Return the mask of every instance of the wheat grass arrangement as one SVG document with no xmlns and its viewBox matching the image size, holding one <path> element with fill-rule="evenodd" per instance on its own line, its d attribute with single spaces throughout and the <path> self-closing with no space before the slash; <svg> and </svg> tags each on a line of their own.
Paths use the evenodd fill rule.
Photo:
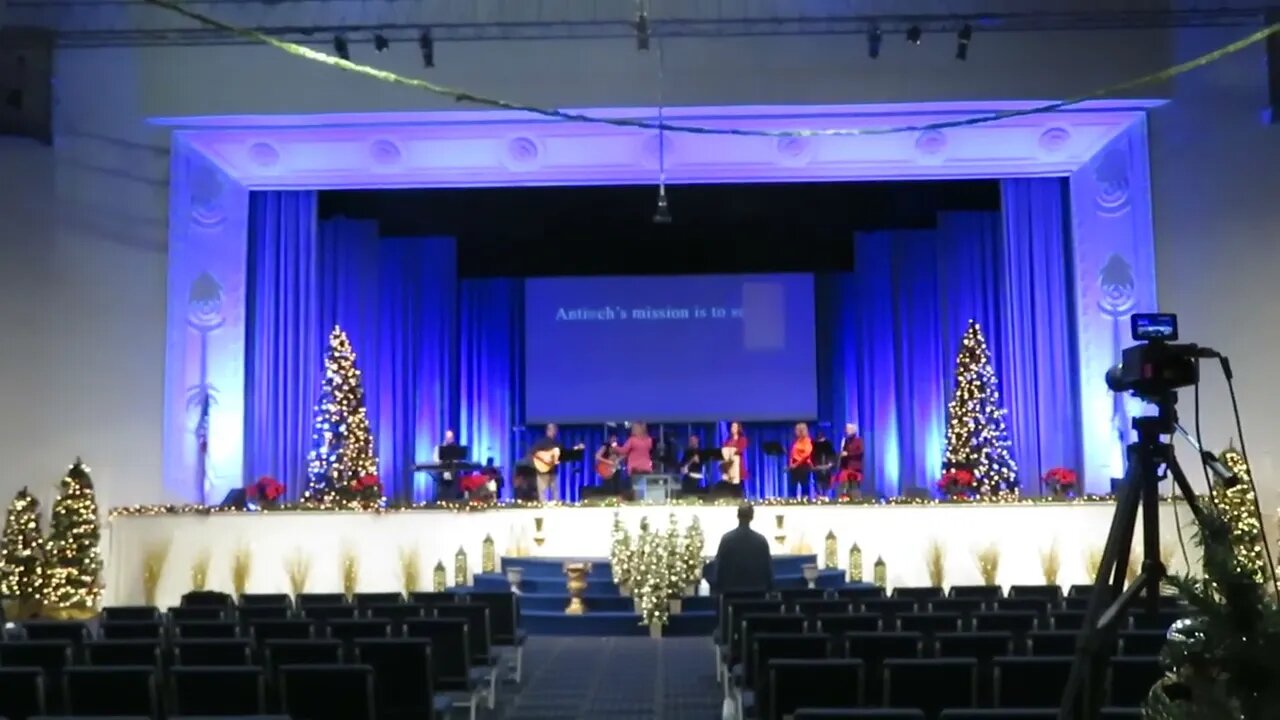
<svg viewBox="0 0 1280 720">
<path fill-rule="evenodd" d="M 1061 568 L 1061 555 L 1056 540 L 1054 540 L 1047 549 L 1043 550 L 1040 555 L 1041 567 L 1043 578 L 1046 585 L 1058 585 L 1058 580 Z"/>
<path fill-rule="evenodd" d="M 977 551 L 975 559 L 981 577 L 985 586 L 994 586 L 998 584 L 998 576 L 1001 553 L 997 544 L 993 542 Z"/>
<path fill-rule="evenodd" d="M 142 580 L 146 605 L 156 606 L 157 589 L 169 555 L 172 544 L 172 540 L 154 544 L 146 549 L 143 557 Z"/>
<path fill-rule="evenodd" d="M 399 550 L 399 565 L 402 584 L 402 588 L 406 595 L 420 591 L 421 575 L 421 552 L 416 546 L 405 546 Z"/>
<path fill-rule="evenodd" d="M 931 541 L 926 551 L 926 565 L 931 586 L 936 587 L 943 587 L 945 579 L 945 550 L 941 542 L 935 539 Z"/>
<path fill-rule="evenodd" d="M 231 572 L 232 576 L 232 585 L 237 598 L 245 594 L 252 566 L 252 550 L 248 544 L 243 544 L 237 548 L 233 557 Z"/>
<path fill-rule="evenodd" d="M 207 589 L 208 572 L 211 561 L 211 555 L 209 549 L 201 549 L 193 559 L 190 571 L 191 585 L 191 589 L 198 592 Z"/>
<path fill-rule="evenodd" d="M 1103 548 L 1099 546 L 1091 546 L 1086 551 L 1084 558 L 1085 569 L 1090 583 L 1092 583 L 1097 576 L 1102 560 L 1103 552 Z"/>
<path fill-rule="evenodd" d="M 310 570 L 310 560 L 299 547 L 285 560 L 285 568 L 292 594 L 296 596 L 306 592 Z"/>
<path fill-rule="evenodd" d="M 352 547 L 348 546 L 341 552 L 341 574 L 344 594 L 348 598 L 352 598 L 358 590 L 359 572 L 359 555 Z"/>
</svg>

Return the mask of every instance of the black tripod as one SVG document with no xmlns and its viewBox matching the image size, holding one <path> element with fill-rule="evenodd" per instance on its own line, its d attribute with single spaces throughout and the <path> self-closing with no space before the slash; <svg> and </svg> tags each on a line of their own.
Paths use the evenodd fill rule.
<svg viewBox="0 0 1280 720">
<path fill-rule="evenodd" d="M 1132 425 L 1138 439 L 1127 446 L 1125 479 L 1096 576 L 1074 662 L 1065 687 L 1058 716 L 1059 720 L 1096 720 L 1102 705 L 1104 684 L 1118 623 L 1127 617 L 1128 610 L 1139 602 L 1145 590 L 1145 609 L 1153 615 L 1158 612 L 1160 585 L 1167 575 L 1167 569 L 1160 558 L 1159 512 L 1159 484 L 1167 471 L 1198 522 L 1202 517 L 1195 495 L 1169 443 L 1161 440 L 1161 435 L 1173 435 L 1177 426 L 1176 393 L 1167 392 L 1148 399 L 1157 406 L 1157 415 L 1133 419 Z M 1125 587 L 1129 556 L 1140 511 L 1143 523 L 1143 559 L 1140 573 L 1131 585 Z"/>
</svg>

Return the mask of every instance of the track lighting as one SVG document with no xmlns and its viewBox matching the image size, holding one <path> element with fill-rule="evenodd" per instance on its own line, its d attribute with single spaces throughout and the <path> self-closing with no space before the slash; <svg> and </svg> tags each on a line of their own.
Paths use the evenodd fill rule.
<svg viewBox="0 0 1280 720">
<path fill-rule="evenodd" d="M 873 59 L 879 58 L 882 40 L 882 32 L 879 27 L 873 26 L 869 31 L 867 39 L 868 47 L 868 56 Z"/>
<path fill-rule="evenodd" d="M 336 55 L 340 58 L 344 60 L 350 61 L 350 55 L 347 40 L 341 35 L 335 35 L 333 42 L 333 48 Z"/>
<path fill-rule="evenodd" d="M 921 44 L 923 32 L 919 26 L 913 25 L 908 30 L 906 34 L 906 40 L 913 45 L 919 45 Z"/>
<path fill-rule="evenodd" d="M 973 29 L 970 24 L 966 23 L 958 32 L 957 37 L 956 59 L 962 61 L 967 60 L 969 48 L 972 39 Z"/>
<path fill-rule="evenodd" d="M 380 33 L 374 34 L 374 46 L 376 51 L 380 53 L 387 51 L 389 48 L 389 42 L 385 36 Z"/>
<path fill-rule="evenodd" d="M 434 44 L 430 28 L 424 28 L 420 34 L 418 43 L 420 50 L 422 61 L 425 68 L 434 68 Z"/>
</svg>

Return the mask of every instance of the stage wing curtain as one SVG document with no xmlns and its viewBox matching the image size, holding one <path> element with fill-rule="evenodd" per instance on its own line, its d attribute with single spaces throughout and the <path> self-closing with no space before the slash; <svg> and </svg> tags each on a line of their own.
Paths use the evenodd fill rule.
<svg viewBox="0 0 1280 720">
<path fill-rule="evenodd" d="M 459 283 L 458 334 L 459 359 L 458 410 L 459 443 L 470 446 L 472 459 L 484 462 L 491 457 L 504 471 L 504 476 L 510 480 L 517 455 L 528 449 L 514 447 L 515 427 L 521 423 L 520 392 L 523 369 L 523 281 L 518 278 L 466 279 Z M 511 497 L 511 482 L 503 487 L 503 497 Z"/>
<path fill-rule="evenodd" d="M 317 223 L 315 192 L 273 192 L 251 194 L 249 319 L 246 358 L 246 465 L 248 479 L 270 474 L 286 484 L 294 498 L 304 489 L 314 407 L 320 392 L 329 331 L 339 324 L 350 337 L 364 384 L 366 403 L 379 460 L 379 472 L 388 496 L 402 501 L 430 499 L 431 485 L 423 479 L 414 484 L 413 463 L 430 460 L 448 419 L 456 311 L 456 253 L 452 238 L 380 239 L 376 222 L 337 218 Z"/>
<path fill-rule="evenodd" d="M 1004 382 L 1009 407 L 1018 409 L 1010 414 L 1011 432 L 1024 490 L 1037 489 L 1044 472 L 1056 467 L 1081 468 L 1083 461 L 1077 378 L 1073 370 L 1076 353 L 1075 306 L 1071 282 L 1072 270 L 1065 181 L 1057 178 L 1005 179 L 1001 185 L 1005 247 L 1007 361 L 1011 370 Z"/>
</svg>

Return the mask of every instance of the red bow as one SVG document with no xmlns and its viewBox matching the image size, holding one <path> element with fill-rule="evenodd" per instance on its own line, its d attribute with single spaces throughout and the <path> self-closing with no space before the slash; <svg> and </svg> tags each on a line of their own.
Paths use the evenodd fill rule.
<svg viewBox="0 0 1280 720">
<path fill-rule="evenodd" d="M 249 499 L 260 499 L 270 502 L 279 498 L 285 492 L 284 487 L 280 482 L 269 476 L 263 476 L 256 481 L 246 489 L 246 494 Z"/>
</svg>

